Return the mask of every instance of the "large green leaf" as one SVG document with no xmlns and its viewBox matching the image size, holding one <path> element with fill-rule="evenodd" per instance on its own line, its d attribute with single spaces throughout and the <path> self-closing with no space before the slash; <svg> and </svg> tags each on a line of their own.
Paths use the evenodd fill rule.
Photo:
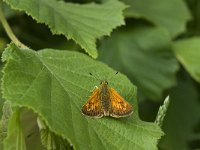
<svg viewBox="0 0 200 150">
<path fill-rule="evenodd" d="M 188 10 L 187 7 L 183 1 L 184 0 L 147 0 L 149 1 L 143 0 L 121 0 L 130 6 L 124 14 L 128 17 L 140 18 L 144 18 L 151 22 L 155 23 L 157 25 L 165 28 L 169 31 L 170 35 L 174 37 L 175 36 L 185 31 L 187 21 L 191 18 Z"/>
<path fill-rule="evenodd" d="M 51 31 L 55 34 L 61 34 L 66 35 L 68 39 L 72 39 L 76 41 L 88 54 L 95 58 L 97 57 L 97 53 L 96 46 L 95 42 L 97 38 L 99 38 L 104 35 L 109 35 L 112 30 L 118 26 L 124 24 L 123 16 L 122 11 L 126 6 L 122 3 L 114 0 L 110 0 L 102 4 L 96 4 L 92 3 L 83 5 L 70 3 L 66 3 L 62 1 L 50 0 L 36 0 L 32 1 L 22 0 L 3 0 L 8 3 L 12 8 L 25 11 L 29 15 L 30 15 L 40 23 L 44 23 L 50 27 Z"/>
<path fill-rule="evenodd" d="M 140 92 L 146 97 L 153 99 L 157 99 L 161 98 L 162 92 L 166 89 L 170 88 L 175 84 L 176 80 L 175 75 L 178 68 L 178 64 L 173 55 L 171 50 L 170 39 L 168 35 L 163 30 L 159 28 L 141 25 L 138 25 L 132 28 L 134 29 L 114 33 L 111 38 L 101 43 L 99 58 L 101 60 L 118 70 L 126 74 L 132 81 L 134 83 L 138 86 Z"/>
<path fill-rule="evenodd" d="M 101 79 L 106 79 L 115 74 L 115 71 L 103 64 L 81 53 L 65 51 L 58 51 L 50 49 L 46 49 L 36 52 L 27 49 L 23 50 L 18 49 L 15 45 L 11 44 L 4 53 L 3 60 L 7 61 L 6 67 L 4 68 L 3 83 L 3 96 L 14 104 L 30 108 L 39 115 L 49 128 L 50 130 L 66 139 L 77 149 L 125 149 L 156 149 L 157 141 L 161 136 L 162 132 L 156 124 L 141 121 L 138 116 L 138 110 L 136 96 L 136 89 L 126 77 L 120 74 L 109 80 L 109 84 L 113 87 L 128 101 L 133 105 L 134 109 L 133 115 L 127 118 L 117 119 L 106 117 L 99 119 L 92 119 L 82 115 L 81 110 L 82 105 L 86 102 L 87 98 L 96 85 L 98 85 L 100 81 L 88 74 L 90 73 Z"/>
<path fill-rule="evenodd" d="M 194 37 L 195 38 L 191 38 L 178 41 L 174 43 L 173 48 L 175 52 L 177 58 L 185 68 L 196 81 L 200 82 L 200 38 Z"/>
<path fill-rule="evenodd" d="M 200 112 L 199 95 L 196 87 L 195 86 L 193 81 L 182 73 L 182 75 L 178 83 L 178 86 L 172 89 L 170 93 L 170 102 L 168 110 L 165 118 L 163 124 L 163 128 L 166 134 L 165 135 L 162 139 L 159 145 L 162 149 L 169 150 L 177 150 L 190 149 L 189 147 L 190 142 L 195 141 L 199 141 L 199 137 L 195 137 L 194 132 L 193 134 L 196 125 L 200 126 L 197 124 L 200 120 Z"/>
</svg>

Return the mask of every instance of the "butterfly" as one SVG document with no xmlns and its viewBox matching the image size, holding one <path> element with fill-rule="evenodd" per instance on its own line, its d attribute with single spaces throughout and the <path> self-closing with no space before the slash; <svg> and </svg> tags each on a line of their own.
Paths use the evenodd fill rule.
<svg viewBox="0 0 200 150">
<path fill-rule="evenodd" d="M 96 87 L 91 96 L 90 96 L 88 101 L 83 105 L 82 109 L 82 113 L 87 116 L 98 118 L 100 118 L 104 116 L 109 116 L 117 118 L 124 117 L 131 115 L 133 113 L 133 109 L 131 105 L 120 96 L 114 88 L 109 87 L 108 82 L 106 81 L 102 81 L 99 87 Z"/>
</svg>

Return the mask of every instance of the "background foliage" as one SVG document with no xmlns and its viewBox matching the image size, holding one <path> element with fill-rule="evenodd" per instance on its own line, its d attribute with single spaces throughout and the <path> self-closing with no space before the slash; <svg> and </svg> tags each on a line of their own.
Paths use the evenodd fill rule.
<svg viewBox="0 0 200 150">
<path fill-rule="evenodd" d="M 18 149 L 22 150 L 65 149 L 158 149 L 168 150 L 195 149 L 200 148 L 200 88 L 199 84 L 200 78 L 200 0 L 148 0 L 148 2 L 144 0 L 64 0 L 5 0 L 0 3 L 2 11 L 0 16 L 2 24 L 0 26 L 0 48 L 2 56 L 1 69 L 1 75 L 0 116 L 0 147 L 7 150 Z M 104 118 L 100 119 L 91 119 L 84 116 L 80 113 L 80 109 L 95 86 L 100 84 L 98 79 L 109 79 L 117 70 L 121 73 L 109 80 L 109 84 L 113 87 L 128 101 L 134 106 L 134 115 L 121 119 Z M 6 34 L 2 18 L 4 14 L 15 35 L 26 47 L 21 47 L 15 41 L 11 42 Z M 168 94 L 170 96 L 168 110 L 163 106 L 167 111 L 157 113 L 159 108 Z M 154 123 L 157 115 L 165 115 L 164 122 Z M 93 73 L 96 78 L 88 74 Z"/>
</svg>

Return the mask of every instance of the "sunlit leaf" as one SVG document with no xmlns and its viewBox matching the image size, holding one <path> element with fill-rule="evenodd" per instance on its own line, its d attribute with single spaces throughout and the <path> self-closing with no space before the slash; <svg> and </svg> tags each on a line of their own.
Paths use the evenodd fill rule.
<svg viewBox="0 0 200 150">
<path fill-rule="evenodd" d="M 188 38 L 190 39 L 181 40 L 174 43 L 173 48 L 177 58 L 185 68 L 196 81 L 200 82 L 200 38 Z"/>
<path fill-rule="evenodd" d="M 92 3 L 83 5 L 71 3 L 66 3 L 62 1 L 50 0 L 36 0 L 32 1 L 28 0 L 3 0 L 6 2 L 13 8 L 19 10 L 23 10 L 29 15 L 30 15 L 36 20 L 41 23 L 44 23 L 50 27 L 51 31 L 55 34 L 61 34 L 65 35 L 68 39 L 72 39 L 76 41 L 88 54 L 95 58 L 97 57 L 96 43 L 96 39 L 102 36 L 106 35 L 110 35 L 111 31 L 118 26 L 123 25 L 124 23 L 122 12 L 126 7 L 124 4 L 115 0 L 109 0 L 102 4 L 98 4 Z"/>
<path fill-rule="evenodd" d="M 11 44 L 4 53 L 3 58 L 7 63 L 4 69 L 3 82 L 3 97 L 13 103 L 13 104 L 30 108 L 39 115 L 51 131 L 69 141 L 75 149 L 152 149 L 156 149 L 158 140 L 161 136 L 162 132 L 156 124 L 141 121 L 138 116 L 138 110 L 136 96 L 136 89 L 126 77 L 120 74 L 109 80 L 109 85 L 116 89 L 123 97 L 133 105 L 134 113 L 130 117 L 119 119 L 115 119 L 107 117 L 100 119 L 91 119 L 81 114 L 81 108 L 88 98 L 96 85 L 99 85 L 100 80 L 95 78 L 106 79 L 115 74 L 116 72 L 104 64 L 94 60 L 87 56 L 76 52 L 62 51 L 58 51 L 50 49 L 46 49 L 36 52 L 27 49 L 25 50 L 19 49 L 13 44 Z M 88 73 L 92 73 L 96 78 L 92 76 Z"/>
</svg>

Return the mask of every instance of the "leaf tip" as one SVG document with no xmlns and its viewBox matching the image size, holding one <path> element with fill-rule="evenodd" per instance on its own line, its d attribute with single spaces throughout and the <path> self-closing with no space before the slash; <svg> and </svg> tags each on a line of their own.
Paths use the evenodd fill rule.
<svg viewBox="0 0 200 150">
<path fill-rule="evenodd" d="M 158 111 L 157 117 L 156 118 L 155 123 L 161 127 L 165 116 L 169 105 L 169 94 L 165 99 L 163 105 L 161 106 L 160 107 Z"/>
</svg>

